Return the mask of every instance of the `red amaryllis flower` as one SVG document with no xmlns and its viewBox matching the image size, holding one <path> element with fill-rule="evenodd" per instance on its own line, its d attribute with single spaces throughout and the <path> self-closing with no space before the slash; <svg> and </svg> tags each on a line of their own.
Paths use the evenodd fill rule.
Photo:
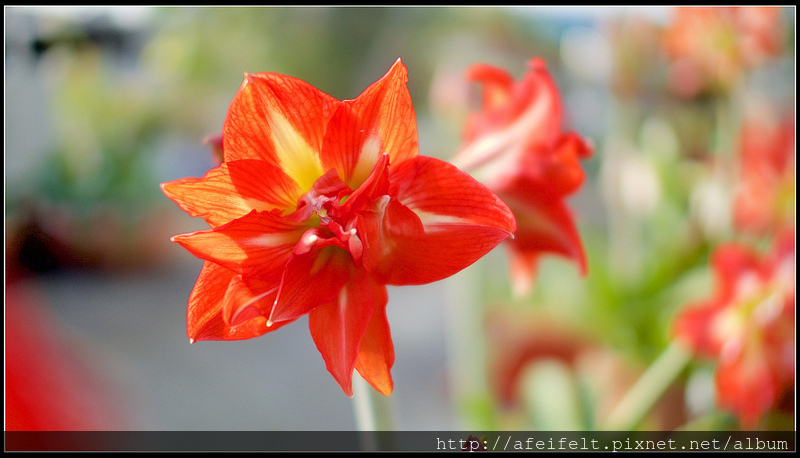
<svg viewBox="0 0 800 458">
<path fill-rule="evenodd" d="M 188 336 L 192 341 L 248 339 L 272 331 L 308 313 L 311 334 L 329 370 L 348 396 L 352 396 L 352 373 L 354 368 L 377 390 L 387 395 L 393 390 L 390 369 L 395 357 L 385 310 L 388 298 L 385 285 L 425 284 L 445 278 L 468 266 L 514 232 L 516 223 L 508 207 L 487 188 L 446 162 L 418 155 L 416 120 L 407 86 L 407 68 L 398 60 L 387 73 L 355 99 L 339 101 L 297 78 L 271 73 L 247 74 L 230 107 L 223 129 L 223 162 L 200 178 L 185 178 L 161 185 L 164 193 L 191 215 L 203 217 L 212 228 L 172 237 L 205 262 L 188 302 Z"/>
<path fill-rule="evenodd" d="M 668 83 L 680 95 L 691 97 L 704 90 L 723 90 L 732 86 L 742 71 L 762 63 L 767 57 L 777 54 L 782 48 L 781 8 L 775 7 L 684 7 L 675 9 L 673 19 L 664 31 L 663 41 L 664 51 L 672 63 Z"/>
<path fill-rule="evenodd" d="M 769 121 L 769 116 L 760 115 L 748 117 L 744 122 L 740 132 L 740 154 L 739 159 L 740 181 L 737 189 L 734 206 L 734 219 L 737 229 L 756 234 L 773 233 L 783 227 L 793 226 L 795 217 L 795 123 L 794 116 L 789 116 L 779 123 Z"/>
<path fill-rule="evenodd" d="M 750 428 L 756 425 L 762 415 L 775 406 L 781 396 L 792 390 L 794 385 L 795 333 L 795 242 L 793 231 L 783 233 L 776 239 L 771 252 L 763 258 L 742 246 L 730 244 L 719 247 L 713 254 L 712 267 L 716 275 L 717 291 L 711 299 L 689 305 L 677 317 L 673 327 L 676 337 L 686 343 L 698 356 L 717 359 L 717 367 L 715 376 L 718 407 L 735 413 L 746 427 Z"/>
<path fill-rule="evenodd" d="M 451 161 L 460 168 L 468 172 L 500 196 L 514 212 L 518 226 L 515 238 L 508 243 L 512 258 L 511 274 L 517 294 L 528 291 L 532 285 L 539 256 L 543 253 L 554 253 L 575 260 L 583 274 L 586 270 L 586 260 L 580 237 L 565 199 L 577 190 L 584 181 L 584 175 L 579 160 L 591 156 L 592 147 L 574 132 L 561 132 L 561 100 L 557 87 L 548 72 L 543 60 L 534 57 L 529 63 L 529 71 L 518 83 L 504 70 L 484 64 L 473 65 L 467 72 L 467 78 L 483 85 L 482 109 L 467 120 L 464 133 L 464 144 Z"/>
</svg>

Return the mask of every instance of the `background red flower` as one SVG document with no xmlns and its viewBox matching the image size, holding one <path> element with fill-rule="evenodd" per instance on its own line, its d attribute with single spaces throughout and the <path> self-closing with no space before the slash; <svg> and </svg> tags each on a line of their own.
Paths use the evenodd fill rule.
<svg viewBox="0 0 800 458">
<path fill-rule="evenodd" d="M 745 428 L 753 428 L 764 414 L 776 406 L 783 395 L 794 389 L 795 351 L 794 335 L 795 331 L 795 243 L 793 231 L 785 231 L 775 242 L 770 252 L 763 257 L 744 247 L 732 244 L 719 247 L 713 252 L 712 267 L 716 275 L 717 292 L 708 300 L 688 305 L 676 318 L 673 329 L 676 337 L 686 343 L 698 356 L 715 360 L 717 364 L 715 377 L 718 407 L 736 413 Z"/>
<path fill-rule="evenodd" d="M 591 156 L 593 147 L 574 132 L 562 132 L 562 105 L 559 92 L 542 59 L 535 58 L 530 61 L 528 71 L 517 83 L 505 70 L 484 64 L 476 64 L 467 71 L 467 78 L 482 85 L 483 93 L 481 110 L 471 115 L 466 124 L 463 135 L 464 143 L 453 159 L 453 163 L 467 171 L 498 194 L 511 208 L 517 220 L 517 231 L 514 238 L 506 243 L 511 255 L 511 273 L 516 293 L 529 291 L 533 283 L 539 257 L 545 253 L 561 255 L 574 261 L 582 273 L 586 273 L 586 261 L 582 243 L 571 211 L 566 204 L 566 198 L 577 191 L 586 177 L 579 161 Z"/>
</svg>

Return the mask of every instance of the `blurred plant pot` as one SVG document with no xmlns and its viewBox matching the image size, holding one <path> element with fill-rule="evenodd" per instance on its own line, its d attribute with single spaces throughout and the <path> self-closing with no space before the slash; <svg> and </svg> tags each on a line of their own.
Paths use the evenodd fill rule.
<svg viewBox="0 0 800 458">
<path fill-rule="evenodd" d="M 7 240 L 6 260 L 8 265 L 7 278 L 16 275 L 22 277 L 69 269 L 81 269 L 95 271 L 126 271 L 152 269 L 163 265 L 169 261 L 171 250 L 165 249 L 175 226 L 173 214 L 166 205 L 151 206 L 144 210 L 119 208 L 108 205 L 99 205 L 86 212 L 77 211 L 64 204 L 57 205 L 35 202 L 24 205 L 20 215 L 6 222 Z"/>
</svg>

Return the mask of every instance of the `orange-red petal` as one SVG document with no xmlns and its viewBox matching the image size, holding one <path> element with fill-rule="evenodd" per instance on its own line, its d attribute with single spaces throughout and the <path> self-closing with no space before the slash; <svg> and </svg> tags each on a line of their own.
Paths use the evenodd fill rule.
<svg viewBox="0 0 800 458">
<path fill-rule="evenodd" d="M 307 190 L 322 173 L 319 155 L 328 122 L 340 102 L 309 84 L 296 78 L 273 73 L 245 74 L 244 81 L 231 104 L 223 128 L 224 157 L 226 162 L 241 159 L 258 159 L 266 161 L 281 168 L 298 183 L 303 190 Z"/>
<path fill-rule="evenodd" d="M 761 417 L 772 408 L 778 395 L 778 387 L 773 378 L 772 370 L 765 358 L 758 354 L 742 354 L 737 360 L 728 362 L 721 362 L 716 370 L 715 377 L 717 403 L 719 407 L 734 412 L 741 421 L 744 429 L 749 430 L 753 429 Z"/>
<path fill-rule="evenodd" d="M 532 254 L 551 253 L 560 255 L 572 260 L 577 264 L 581 273 L 585 274 L 587 270 L 587 262 L 582 242 L 571 212 L 561 198 L 543 199 L 535 191 L 535 187 L 528 190 L 516 188 L 513 194 L 503 194 L 502 196 L 516 216 L 517 228 L 514 239 L 509 241 L 509 249 L 514 253 L 523 254 Z M 527 261 L 533 263 L 537 261 L 537 256 L 527 256 Z M 518 282 L 516 287 L 520 293 L 526 291 Z M 528 268 L 531 272 L 535 272 L 535 267 L 531 264 Z M 522 278 L 521 274 L 513 277 Z"/>
<path fill-rule="evenodd" d="M 487 64 L 480 63 L 472 66 L 466 71 L 466 78 L 471 81 L 482 83 L 483 87 L 482 106 L 483 110 L 491 110 L 503 105 L 508 102 L 514 85 L 514 81 L 511 75 L 504 70 Z"/>
<path fill-rule="evenodd" d="M 356 99 L 343 101 L 329 123 L 322 149 L 321 157 L 325 169 L 335 168 L 344 182 L 354 190 L 364 182 L 372 171 L 381 154 L 389 154 L 391 164 L 396 165 L 418 154 L 416 119 L 409 92 L 406 86 L 408 80 L 406 68 L 399 58 L 384 76 L 364 90 Z"/>
<path fill-rule="evenodd" d="M 269 328 L 266 325 L 266 317 L 260 316 L 253 317 L 233 326 L 223 318 L 225 299 L 232 282 L 239 276 L 232 271 L 214 263 L 205 262 L 193 290 L 190 295 L 187 310 L 187 335 L 192 342 L 204 340 L 238 340 L 256 337 L 289 323 L 288 321 Z"/>
<path fill-rule="evenodd" d="M 717 295 L 720 301 L 726 302 L 733 299 L 741 279 L 750 271 L 755 276 L 758 272 L 760 263 L 757 254 L 737 244 L 730 243 L 717 247 L 712 255 L 711 262 L 715 276 L 715 280 L 718 286 Z"/>
<path fill-rule="evenodd" d="M 393 383 L 390 371 L 394 362 L 394 349 L 391 337 L 389 325 L 386 314 L 386 306 L 388 302 L 388 296 L 385 286 L 372 281 L 372 287 L 375 309 L 366 331 L 359 345 L 359 351 L 355 366 L 360 375 L 378 391 L 385 395 L 390 395 L 393 389 Z"/>
<path fill-rule="evenodd" d="M 513 244 L 514 240 L 506 241 L 510 258 L 509 261 L 509 275 L 514 294 L 519 297 L 523 296 L 532 290 L 538 271 L 538 264 L 541 253 L 537 251 L 530 250 L 526 250 L 519 245 Z"/>
<path fill-rule="evenodd" d="M 516 226 L 514 217 L 506 204 L 484 186 L 450 164 L 430 157 L 419 156 L 401 164 L 392 170 L 391 177 L 399 202 L 406 206 L 421 223 L 424 230 L 423 234 L 405 234 L 396 232 L 385 242 L 392 250 L 384 259 L 379 270 L 386 284 L 402 285 L 407 284 L 422 284 L 440 280 L 456 273 L 474 262 L 514 233 Z"/>
<path fill-rule="evenodd" d="M 369 326 L 375 309 L 386 296 L 382 294 L 377 294 L 371 279 L 365 275 L 356 273 L 333 300 L 315 309 L 309 315 L 309 324 L 311 335 L 325 362 L 328 370 L 339 384 L 347 396 L 352 396 L 352 375 L 359 352 L 359 346 Z"/>
<path fill-rule="evenodd" d="M 238 160 L 224 163 L 217 167 L 208 171 L 202 178 L 189 177 L 161 184 L 162 191 L 190 215 L 202 217 L 213 227 L 222 225 L 247 214 L 253 210 L 269 211 L 275 209 L 283 210 L 295 207 L 301 190 L 294 181 L 279 168 L 265 161 L 253 160 Z"/>
<path fill-rule="evenodd" d="M 726 303 L 716 300 L 687 305 L 673 323 L 672 331 L 675 336 L 686 344 L 696 355 L 711 358 L 717 356 L 721 349 L 721 344 L 712 331 L 712 324 L 715 318 L 725 307 Z"/>
<path fill-rule="evenodd" d="M 278 279 L 291 256 L 293 249 L 306 227 L 301 224 L 284 220 L 272 213 L 254 211 L 244 216 L 224 225 L 211 229 L 173 236 L 172 240 L 178 243 L 199 258 L 217 263 L 241 275 L 269 280 Z"/>
<path fill-rule="evenodd" d="M 555 145 L 561 133 L 561 101 L 557 87 L 541 59 L 532 59 L 529 65 L 530 71 L 512 87 L 506 103 L 500 105 L 496 104 L 472 115 L 467 123 L 464 134 L 466 146 L 457 153 L 454 161 L 461 168 L 475 174 L 476 169 L 491 161 L 504 161 L 523 156 L 525 151 L 533 147 L 546 147 Z M 497 69 L 493 74 L 484 69 L 480 74 L 484 76 L 503 74 L 503 70 Z M 491 77 L 488 81 L 490 88 L 497 86 Z M 485 174 L 490 175 L 505 172 L 493 170 Z"/>
<path fill-rule="evenodd" d="M 293 256 L 283 271 L 276 299 L 269 316 L 270 322 L 281 322 L 287 320 L 291 320 L 310 312 L 325 303 L 335 299 L 351 275 L 352 262 L 349 254 L 344 250 L 338 247 L 325 247 L 305 254 Z"/>
<path fill-rule="evenodd" d="M 257 317 L 268 317 L 277 294 L 278 286 L 274 281 L 266 281 L 253 278 L 246 278 L 237 274 L 231 281 L 223 300 L 223 318 L 226 324 L 235 326 Z"/>
</svg>

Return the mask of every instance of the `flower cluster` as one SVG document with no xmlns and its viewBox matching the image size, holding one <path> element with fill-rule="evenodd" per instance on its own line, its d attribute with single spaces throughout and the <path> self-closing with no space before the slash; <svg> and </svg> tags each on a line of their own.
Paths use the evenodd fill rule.
<svg viewBox="0 0 800 458">
<path fill-rule="evenodd" d="M 705 90 L 714 92 L 729 89 L 744 70 L 757 66 L 781 50 L 783 38 L 780 19 L 781 9 L 773 7 L 682 7 L 675 9 L 675 16 L 663 34 L 663 49 L 672 63 L 669 78 L 670 87 L 680 95 L 691 97 Z"/>
</svg>

